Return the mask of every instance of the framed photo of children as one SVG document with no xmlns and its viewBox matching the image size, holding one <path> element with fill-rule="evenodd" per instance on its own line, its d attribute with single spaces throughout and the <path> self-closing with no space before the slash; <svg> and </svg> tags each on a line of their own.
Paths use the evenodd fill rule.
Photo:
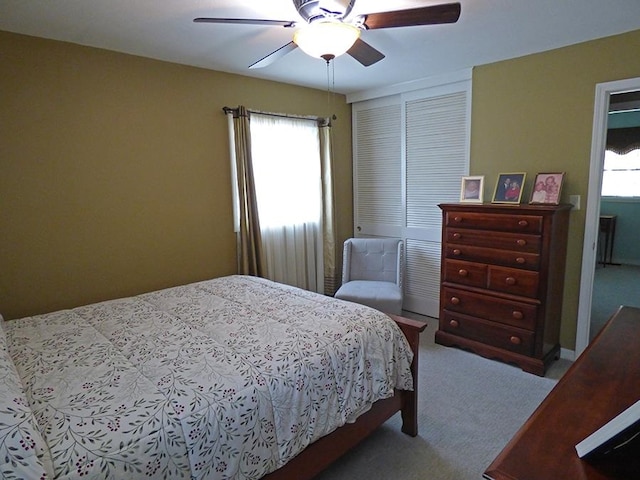
<svg viewBox="0 0 640 480">
<path fill-rule="evenodd" d="M 535 178 L 530 201 L 531 204 L 558 204 L 560 199 L 560 194 L 565 172 L 559 173 L 538 173 Z"/>
<path fill-rule="evenodd" d="M 483 203 L 483 194 L 484 176 L 466 176 L 462 178 L 460 198 L 460 202 L 475 203 Z"/>
<path fill-rule="evenodd" d="M 526 173 L 522 172 L 516 173 L 500 173 L 497 180 L 492 200 L 492 203 L 504 203 L 519 204 L 521 200 L 524 185 L 526 177 Z"/>
</svg>

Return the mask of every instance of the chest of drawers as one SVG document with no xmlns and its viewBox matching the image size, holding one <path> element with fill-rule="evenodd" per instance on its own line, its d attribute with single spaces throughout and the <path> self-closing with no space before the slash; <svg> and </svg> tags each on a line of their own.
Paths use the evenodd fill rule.
<svg viewBox="0 0 640 480">
<path fill-rule="evenodd" d="M 465 348 L 484 356 L 515 364 L 524 370 L 539 375 L 544 375 L 547 365 L 560 355 L 559 341 L 570 205 L 440 204 L 443 216 L 440 309 L 439 328 L 435 337 L 438 344 Z"/>
</svg>

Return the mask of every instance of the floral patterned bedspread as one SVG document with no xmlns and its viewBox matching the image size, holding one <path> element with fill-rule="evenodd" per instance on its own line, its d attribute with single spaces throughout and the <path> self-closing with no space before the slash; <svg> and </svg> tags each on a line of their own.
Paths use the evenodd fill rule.
<svg viewBox="0 0 640 480">
<path fill-rule="evenodd" d="M 232 276 L 3 323 L 0 332 L 0 366 L 5 384 L 0 389 L 0 478 L 219 479 L 256 479 L 282 466 L 309 444 L 366 411 L 374 401 L 393 395 L 393 388 L 412 389 L 410 348 L 396 324 L 385 315 L 368 308 L 250 276 Z"/>
</svg>

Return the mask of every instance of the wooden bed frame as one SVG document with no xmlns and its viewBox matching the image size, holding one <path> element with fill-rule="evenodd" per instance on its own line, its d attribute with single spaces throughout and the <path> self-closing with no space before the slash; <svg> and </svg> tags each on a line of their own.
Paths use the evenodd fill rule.
<svg viewBox="0 0 640 480">
<path fill-rule="evenodd" d="M 403 391 L 397 390 L 394 396 L 374 403 L 370 410 L 363 414 L 353 423 L 348 423 L 310 445 L 288 463 L 279 469 L 263 477 L 262 480 L 310 480 L 369 435 L 397 412 L 401 410 L 402 420 L 402 432 L 414 437 L 418 434 L 417 413 L 417 394 L 418 384 L 417 380 L 418 364 L 419 335 L 427 327 L 426 323 L 394 315 L 389 315 L 398 324 L 406 337 L 414 354 L 411 369 L 413 376 L 413 391 Z"/>
</svg>

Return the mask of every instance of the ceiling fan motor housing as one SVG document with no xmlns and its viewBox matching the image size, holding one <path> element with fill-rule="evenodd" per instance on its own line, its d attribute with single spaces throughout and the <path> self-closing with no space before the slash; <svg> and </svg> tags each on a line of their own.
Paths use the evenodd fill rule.
<svg viewBox="0 0 640 480">
<path fill-rule="evenodd" d="M 302 18 L 309 23 L 326 18 L 340 20 L 346 18 L 352 10 L 355 0 L 293 0 L 294 5 Z"/>
</svg>

